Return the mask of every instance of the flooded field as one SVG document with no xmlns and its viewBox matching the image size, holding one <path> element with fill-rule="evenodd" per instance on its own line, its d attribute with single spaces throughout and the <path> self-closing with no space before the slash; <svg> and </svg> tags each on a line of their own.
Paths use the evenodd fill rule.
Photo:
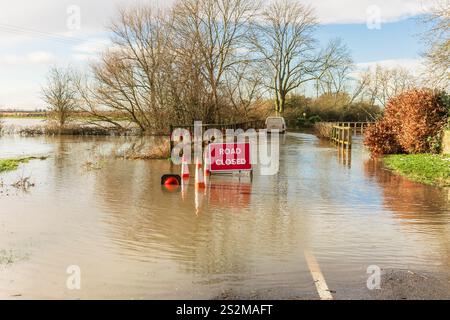
<svg viewBox="0 0 450 320">
<path fill-rule="evenodd" d="M 168 160 L 126 160 L 111 156 L 113 151 L 133 142 L 133 138 L 107 137 L 31 137 L 5 136 L 0 139 L 0 158 L 28 156 L 48 156 L 47 160 L 34 160 L 21 165 L 17 171 L 1 174 L 0 213 L 0 298 L 64 298 L 149 299 L 170 298 L 201 299 L 240 297 L 319 299 L 304 251 L 314 255 L 335 298 L 359 298 L 366 292 L 367 268 L 374 264 L 383 269 L 404 269 L 431 272 L 447 276 L 450 269 L 450 190 L 413 183 L 382 168 L 379 163 L 371 159 L 357 138 L 350 154 L 337 149 L 332 145 L 308 134 L 290 133 L 281 142 L 280 172 L 273 176 L 262 176 L 257 169 L 252 182 L 248 176 L 212 176 L 205 191 L 196 191 L 193 178 L 179 190 L 168 192 L 160 187 L 160 175 L 171 172 L 179 173 L 179 166 L 172 166 Z M 68 266 L 80 266 L 82 290 L 69 290 L 66 285 Z M 27 192 L 8 186 L 25 175 L 35 184 Z"/>
</svg>

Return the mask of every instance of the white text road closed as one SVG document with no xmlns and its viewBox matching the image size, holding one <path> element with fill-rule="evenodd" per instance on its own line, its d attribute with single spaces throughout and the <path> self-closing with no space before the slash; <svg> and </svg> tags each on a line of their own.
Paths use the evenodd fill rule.
<svg viewBox="0 0 450 320">
<path fill-rule="evenodd" d="M 209 145 L 208 155 L 208 159 L 210 164 L 210 168 L 211 172 L 218 171 L 240 171 L 251 170 L 252 168 L 250 160 L 250 143 L 213 143 Z"/>
</svg>

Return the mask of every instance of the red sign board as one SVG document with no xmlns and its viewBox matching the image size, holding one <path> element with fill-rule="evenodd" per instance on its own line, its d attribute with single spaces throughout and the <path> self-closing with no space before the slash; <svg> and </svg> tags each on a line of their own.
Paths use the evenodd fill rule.
<svg viewBox="0 0 450 320">
<path fill-rule="evenodd" d="M 214 172 L 239 171 L 243 171 L 252 169 L 250 158 L 250 143 L 210 143 L 208 151 L 208 157 L 210 165 L 210 171 Z"/>
</svg>

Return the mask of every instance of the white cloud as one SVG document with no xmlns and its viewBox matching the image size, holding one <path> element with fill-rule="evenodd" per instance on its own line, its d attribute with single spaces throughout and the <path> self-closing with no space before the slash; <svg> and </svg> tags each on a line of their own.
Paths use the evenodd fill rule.
<svg viewBox="0 0 450 320">
<path fill-rule="evenodd" d="M 99 53 L 111 45 L 111 43 L 109 39 L 93 39 L 79 44 L 74 47 L 74 51 L 82 53 L 91 54 Z"/>
<path fill-rule="evenodd" d="M 42 107 L 42 102 L 40 99 L 40 85 L 26 83 L 19 86 L 7 86 L 9 87 L 2 86 L 2 90 L 0 90 L 0 108 L 17 108 L 25 110 L 32 110 Z"/>
<path fill-rule="evenodd" d="M 86 61 L 96 59 L 98 59 L 100 53 L 104 51 L 111 46 L 111 41 L 108 39 L 91 39 L 91 40 L 83 42 L 77 45 L 72 48 L 73 53 L 71 56 L 75 59 L 81 61 Z"/>
<path fill-rule="evenodd" d="M 160 7 L 167 7 L 176 0 L 94 0 L 43 0 L 32 2 L 28 0 L 0 0 L 0 29 L 6 29 L 7 25 L 44 32 L 69 32 L 68 23 L 72 14 L 67 9 L 74 5 L 80 9 L 80 29 L 75 32 L 81 35 L 94 31 L 103 31 L 117 13 L 118 9 L 122 7 L 142 4 Z M 425 7 L 429 6 L 430 1 L 422 0 L 301 0 L 295 0 L 313 6 L 322 23 L 365 23 L 367 19 L 367 7 L 376 6 L 381 9 L 381 18 L 382 22 L 394 21 L 422 13 Z"/>
<path fill-rule="evenodd" d="M 103 33 L 117 14 L 118 8 L 140 4 L 153 5 L 159 7 L 167 7 L 176 0 L 153 0 L 149 1 L 139 0 L 47 0 L 41 0 L 37 2 L 31 2 L 27 0 L 0 0 L 0 45 L 4 46 L 48 38 L 65 43 L 70 43 L 71 38 L 89 40 L 93 34 Z M 313 7 L 321 23 L 327 24 L 334 23 L 366 23 L 370 15 L 367 11 L 369 7 L 375 6 L 379 8 L 381 23 L 396 21 L 423 13 L 429 5 L 429 1 L 420 0 L 298 0 Z M 78 6 L 80 10 L 80 29 L 70 30 L 70 13 L 66 10 L 73 5 Z M 269 2 L 273 0 L 265 0 Z"/>
<path fill-rule="evenodd" d="M 48 64 L 53 62 L 57 59 L 52 53 L 43 51 L 36 51 L 24 55 L 4 54 L 0 55 L 0 65 L 7 66 L 15 65 L 34 64 Z"/>
<path fill-rule="evenodd" d="M 371 13 L 369 8 L 376 6 L 380 11 L 380 23 L 393 22 L 424 13 L 429 4 L 425 1 L 421 0 L 357 0 L 304 0 L 303 3 L 309 4 L 314 8 L 319 19 L 320 23 L 328 24 L 335 23 L 339 24 L 348 23 L 366 23 L 372 17 L 373 11 Z"/>
<path fill-rule="evenodd" d="M 132 5 L 145 4 L 153 4 L 159 7 L 163 7 L 174 0 L 163 1 L 125 0 L 48 0 L 42 0 L 31 2 L 28 0 L 0 0 L 0 32 L 7 33 L 11 35 L 21 34 L 32 37 L 36 36 L 36 32 L 58 34 L 71 32 L 73 36 L 82 37 L 93 32 L 103 32 L 117 13 L 119 8 Z M 80 21 L 79 29 L 75 30 L 71 28 L 73 20 L 73 12 L 68 9 L 74 6 L 79 7 Z"/>
<path fill-rule="evenodd" d="M 88 54 L 72 54 L 72 58 L 78 61 L 85 62 L 87 62 L 95 58 L 95 56 Z"/>
<path fill-rule="evenodd" d="M 367 62 L 360 63 L 356 63 L 357 71 L 362 71 L 367 69 L 371 69 L 371 70 L 375 69 L 377 65 L 382 67 L 391 69 L 399 67 L 404 68 L 408 70 L 415 75 L 420 75 L 424 70 L 424 65 L 422 59 L 391 59 L 387 60 L 383 60 Z"/>
</svg>

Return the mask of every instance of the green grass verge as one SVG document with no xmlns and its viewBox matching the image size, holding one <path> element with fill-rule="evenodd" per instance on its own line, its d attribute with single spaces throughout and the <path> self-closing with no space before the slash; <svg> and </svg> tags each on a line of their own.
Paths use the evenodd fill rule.
<svg viewBox="0 0 450 320">
<path fill-rule="evenodd" d="M 414 181 L 432 185 L 443 186 L 450 186 L 450 155 L 417 154 L 413 155 L 391 155 L 387 156 L 383 159 L 386 166 L 398 173 L 405 176 Z"/>
<path fill-rule="evenodd" d="M 26 163 L 30 161 L 31 160 L 38 160 L 36 159 L 43 160 L 44 160 L 48 157 L 24 157 L 26 158 L 10 159 L 0 159 L 0 172 L 2 172 L 16 170 L 21 163 Z"/>
</svg>

